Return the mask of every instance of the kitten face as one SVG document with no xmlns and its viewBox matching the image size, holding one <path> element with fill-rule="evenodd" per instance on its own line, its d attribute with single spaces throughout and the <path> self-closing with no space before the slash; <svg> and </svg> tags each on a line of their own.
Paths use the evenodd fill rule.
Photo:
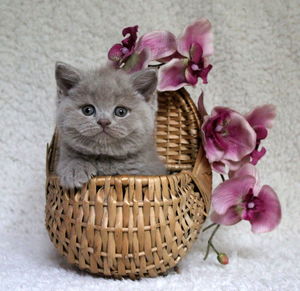
<svg viewBox="0 0 300 291">
<path fill-rule="evenodd" d="M 107 68 L 86 72 L 81 72 L 65 64 L 58 64 L 56 70 L 56 77 L 59 90 L 59 99 L 57 114 L 57 124 L 63 138 L 67 144 L 77 150 L 88 154 L 121 156 L 138 151 L 153 137 L 155 122 L 155 115 L 157 107 L 156 95 L 154 92 L 156 85 L 156 76 L 155 72 L 148 70 L 142 71 L 133 75 L 129 75 L 119 70 L 117 71 L 111 68 Z"/>
</svg>

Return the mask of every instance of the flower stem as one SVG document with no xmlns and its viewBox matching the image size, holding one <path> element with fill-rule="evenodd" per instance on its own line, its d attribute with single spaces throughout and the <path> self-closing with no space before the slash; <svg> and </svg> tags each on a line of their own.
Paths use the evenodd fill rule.
<svg viewBox="0 0 300 291">
<path fill-rule="evenodd" d="M 202 232 L 204 232 L 210 228 L 216 225 L 216 223 L 213 223 L 204 228 Z"/>
<path fill-rule="evenodd" d="M 212 242 L 209 243 L 210 245 L 217 255 L 219 255 L 219 253 L 214 246 Z"/>
<path fill-rule="evenodd" d="M 165 64 L 163 63 L 159 63 L 161 64 L 152 65 L 148 65 L 148 67 L 153 68 L 159 68 Z"/>
<path fill-rule="evenodd" d="M 206 253 L 204 257 L 204 260 L 206 260 L 208 256 L 210 248 L 211 246 L 218 255 L 219 253 L 216 249 L 212 243 L 212 240 L 213 238 L 220 226 L 219 224 L 216 224 L 216 226 L 211 235 L 208 241 L 208 243 Z"/>
<path fill-rule="evenodd" d="M 208 242 L 206 252 L 204 257 L 203 260 L 206 260 L 209 254 L 210 249 L 211 247 L 218 256 L 220 255 L 220 254 L 213 244 L 212 242 L 213 238 L 220 226 L 220 224 L 213 223 L 207 226 L 207 227 L 203 229 L 203 232 L 209 229 L 214 226 L 216 226 L 212 233 L 211 234 L 210 239 L 209 237 Z M 220 174 L 221 178 L 224 183 L 225 179 L 225 178 L 223 174 Z"/>
</svg>

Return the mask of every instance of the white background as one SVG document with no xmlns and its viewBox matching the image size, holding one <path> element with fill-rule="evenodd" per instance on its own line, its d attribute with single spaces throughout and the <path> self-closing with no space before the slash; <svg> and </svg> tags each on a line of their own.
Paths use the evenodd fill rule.
<svg viewBox="0 0 300 291">
<path fill-rule="evenodd" d="M 65 1 L 29 1 L 1 0 L 0 9 L 0 174 L 0 290 L 109 290 L 178 290 L 300 290 L 299 245 L 300 241 L 299 212 L 299 103 L 300 1 L 234 1 L 176 0 L 156 1 L 152 0 L 100 1 L 71 0 Z M 172 273 L 165 277 L 137 281 L 123 280 L 110 280 L 94 277 L 69 267 L 63 258 L 59 256 L 49 240 L 44 225 L 44 214 L 45 150 L 54 128 L 55 97 L 54 62 L 60 60 L 83 68 L 105 63 L 108 49 L 115 43 L 121 40 L 122 27 L 139 24 L 141 33 L 164 29 L 179 34 L 186 25 L 203 16 L 209 18 L 213 24 L 215 36 L 215 54 L 212 60 L 214 67 L 209 76 L 209 83 L 190 91 L 194 99 L 198 96 L 201 87 L 205 90 L 205 103 L 209 110 L 215 105 L 226 105 L 245 113 L 258 104 L 273 103 L 277 106 L 278 114 L 274 127 L 264 144 L 269 151 L 259 165 L 263 184 L 270 184 L 279 195 L 283 210 L 283 219 L 278 229 L 271 233 L 260 235 L 252 234 L 248 223 L 223 228 L 216 236 L 216 246 L 230 256 L 230 264 L 224 267 L 218 264 L 213 254 L 206 262 L 202 261 L 207 235 L 200 236 L 189 254 L 180 264 L 180 274 Z"/>
</svg>

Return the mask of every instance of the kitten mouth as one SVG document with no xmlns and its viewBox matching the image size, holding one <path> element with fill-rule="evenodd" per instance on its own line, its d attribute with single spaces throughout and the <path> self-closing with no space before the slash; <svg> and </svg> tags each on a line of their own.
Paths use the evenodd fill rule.
<svg viewBox="0 0 300 291">
<path fill-rule="evenodd" d="M 106 135 L 111 136 L 111 134 L 109 134 L 104 128 L 100 133 L 100 135 Z"/>
</svg>

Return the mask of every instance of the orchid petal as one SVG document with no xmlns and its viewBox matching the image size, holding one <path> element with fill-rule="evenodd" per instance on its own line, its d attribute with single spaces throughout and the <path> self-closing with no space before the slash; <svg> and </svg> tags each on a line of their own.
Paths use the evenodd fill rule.
<svg viewBox="0 0 300 291">
<path fill-rule="evenodd" d="M 189 58 L 190 49 L 192 45 L 196 43 L 201 46 L 203 52 L 203 56 L 209 56 L 213 54 L 213 35 L 211 30 L 211 26 L 210 22 L 206 19 L 201 19 L 186 27 L 182 34 L 178 37 L 177 44 L 177 49 L 179 53 Z"/>
<path fill-rule="evenodd" d="M 108 53 L 108 57 L 111 61 L 118 62 L 123 58 L 123 54 L 121 50 L 122 50 L 123 46 L 120 44 L 116 44 L 112 46 Z"/>
<path fill-rule="evenodd" d="M 172 60 L 173 59 L 179 59 L 186 58 L 186 57 L 181 55 L 178 51 L 175 51 L 172 55 L 159 59 L 157 59 L 157 61 L 162 63 L 166 63 Z"/>
<path fill-rule="evenodd" d="M 199 63 L 202 57 L 203 53 L 203 51 L 201 47 L 198 43 L 194 43 L 191 45 L 190 52 L 190 58 L 192 62 L 197 64 L 198 63 Z"/>
<path fill-rule="evenodd" d="M 204 68 L 200 71 L 199 76 L 203 81 L 203 84 L 207 84 L 208 83 L 207 78 L 208 73 L 209 73 L 213 66 L 210 63 L 208 66 Z"/>
<path fill-rule="evenodd" d="M 221 174 L 227 174 L 228 170 L 229 171 L 228 167 L 226 167 L 225 163 L 220 161 L 216 162 L 213 162 L 211 165 L 213 170 L 218 173 Z"/>
<path fill-rule="evenodd" d="M 265 155 L 266 151 L 265 147 L 262 147 L 260 151 L 256 150 L 254 150 L 251 154 L 251 164 L 256 165 L 261 158 Z"/>
<path fill-rule="evenodd" d="M 136 47 L 136 51 L 140 51 L 144 49 L 144 48 L 148 48 L 150 50 L 151 56 L 151 60 L 156 60 L 164 58 L 170 56 L 176 52 L 176 39 L 174 35 L 170 32 L 166 31 L 153 31 L 155 32 L 148 33 L 142 36 L 137 43 Z"/>
<path fill-rule="evenodd" d="M 123 29 L 122 34 L 124 37 L 128 34 L 130 35 L 122 41 L 123 46 L 128 48 L 130 51 L 133 48 L 137 39 L 137 36 L 138 26 L 136 25 L 137 26 L 127 27 Z"/>
<path fill-rule="evenodd" d="M 134 25 L 136 26 L 127 27 L 122 30 L 122 34 L 124 37 L 128 34 L 135 36 L 137 34 L 138 30 L 138 25 Z"/>
<path fill-rule="evenodd" d="M 220 114 L 223 112 L 227 112 L 229 113 L 227 130 L 228 134 L 223 138 L 223 142 L 227 145 L 227 150 L 224 154 L 223 158 L 234 161 L 240 161 L 243 157 L 252 152 L 255 147 L 256 143 L 256 135 L 253 129 L 242 115 L 234 111 L 227 108 L 221 107 L 217 107 L 213 109 L 213 113 Z"/>
<path fill-rule="evenodd" d="M 201 127 L 201 131 L 203 143 L 203 148 L 204 146 L 206 156 L 209 161 L 211 164 L 216 161 L 220 161 L 224 155 L 224 151 L 216 146 L 213 139 L 206 137 L 210 130 L 210 126 L 213 116 L 206 115 L 203 119 L 204 121 Z"/>
<path fill-rule="evenodd" d="M 234 178 L 246 176 L 251 176 L 257 178 L 258 178 L 258 172 L 256 168 L 252 165 L 248 163 L 249 164 L 244 165 L 239 169 L 235 172 L 233 174 L 231 177 L 232 178 Z"/>
<path fill-rule="evenodd" d="M 256 182 L 253 189 L 253 194 L 256 196 L 258 193 L 260 189 L 260 181 L 258 172 L 256 168 L 253 164 L 247 163 L 246 163 L 236 171 L 232 173 L 231 171 L 230 176 L 229 174 L 230 178 L 236 178 L 246 176 L 251 176 L 255 178 Z"/>
<path fill-rule="evenodd" d="M 203 145 L 205 150 L 206 156 L 210 163 L 217 162 L 215 161 L 219 161 L 223 158 L 224 154 L 224 151 L 216 146 L 213 140 L 209 138 L 206 138 L 205 134 L 205 130 L 202 129 L 205 128 L 206 124 L 206 121 L 208 116 L 207 115 L 204 119 L 204 124 L 203 122 L 201 133 L 202 131 Z"/>
<path fill-rule="evenodd" d="M 258 178 L 258 172 L 256 168 L 251 164 L 248 163 L 244 165 L 239 169 L 236 172 L 232 173 L 231 178 L 234 178 L 246 176 L 248 175 L 253 177 Z"/>
<path fill-rule="evenodd" d="M 239 161 L 237 161 L 225 160 L 225 164 L 227 165 L 231 172 L 232 171 L 237 171 L 239 169 L 245 164 L 250 162 L 250 157 L 251 156 L 247 155 Z"/>
<path fill-rule="evenodd" d="M 244 196 L 248 194 L 249 190 L 253 188 L 256 182 L 254 177 L 250 176 L 242 176 L 244 177 L 239 177 L 227 180 L 215 188 L 212 195 L 212 204 L 215 211 L 219 214 L 225 214 L 228 209 L 233 206 L 238 204 L 239 200 Z"/>
<path fill-rule="evenodd" d="M 203 63 L 203 67 L 206 68 L 210 65 L 209 62 L 209 58 L 207 57 L 203 57 L 202 59 Z"/>
<path fill-rule="evenodd" d="M 229 208 L 228 209 L 225 213 L 221 215 L 214 211 L 212 213 L 210 217 L 212 221 L 212 222 L 223 225 L 232 225 L 238 223 L 240 220 L 241 222 L 241 217 L 239 213 L 237 212 L 236 207 L 237 206 L 233 206 Z"/>
<path fill-rule="evenodd" d="M 250 162 L 250 157 L 251 156 L 247 155 L 239 161 L 225 160 L 218 162 L 214 162 L 212 165 L 213 168 L 216 172 L 224 174 L 229 174 L 236 171 L 240 168 L 245 164 Z"/>
<path fill-rule="evenodd" d="M 253 127 L 256 133 L 257 137 L 257 141 L 258 141 L 262 140 L 266 138 L 268 134 L 268 129 L 267 131 L 266 127 L 262 126 L 258 125 L 260 126 L 255 126 Z"/>
<path fill-rule="evenodd" d="M 189 84 L 195 86 L 198 81 L 198 77 L 196 73 L 195 75 L 195 73 L 191 68 L 191 66 L 188 66 L 185 71 L 185 76 L 186 80 Z"/>
<path fill-rule="evenodd" d="M 251 153 L 254 149 L 256 144 L 256 135 L 253 129 L 242 115 L 228 108 L 222 107 L 215 107 L 212 112 L 211 116 L 205 119 L 205 121 L 202 126 L 202 130 L 204 138 L 204 142 L 203 142 L 207 157 L 211 163 L 215 162 L 228 160 L 234 162 L 239 162 L 247 155 Z M 218 120 L 224 123 L 224 133 L 219 133 L 216 131 L 215 124 Z"/>
<path fill-rule="evenodd" d="M 274 229 L 279 223 L 281 219 L 281 210 L 280 203 L 278 199 L 277 195 L 273 189 L 269 185 L 264 185 L 259 193 L 258 197 L 263 203 L 263 207 L 264 207 L 262 211 L 256 213 L 254 217 L 250 222 L 252 226 L 251 230 L 255 233 L 259 233 L 268 232 Z"/>
<path fill-rule="evenodd" d="M 185 59 L 174 59 L 169 62 L 161 67 L 158 71 L 158 85 L 157 89 L 160 91 L 166 91 L 170 90 L 174 91 L 188 84 L 185 78 L 185 72 L 187 65 L 187 60 Z"/>
<path fill-rule="evenodd" d="M 273 122 L 276 116 L 276 108 L 275 106 L 271 104 L 261 106 L 257 107 L 245 116 L 245 117 L 251 126 L 254 127 L 258 126 L 262 126 L 266 128 L 270 128 L 273 126 Z"/>
<path fill-rule="evenodd" d="M 147 49 L 145 49 L 139 53 L 135 53 L 130 56 L 127 61 L 123 68 L 129 73 L 131 73 L 145 69 L 148 65 L 150 61 L 150 54 Z"/>
</svg>

